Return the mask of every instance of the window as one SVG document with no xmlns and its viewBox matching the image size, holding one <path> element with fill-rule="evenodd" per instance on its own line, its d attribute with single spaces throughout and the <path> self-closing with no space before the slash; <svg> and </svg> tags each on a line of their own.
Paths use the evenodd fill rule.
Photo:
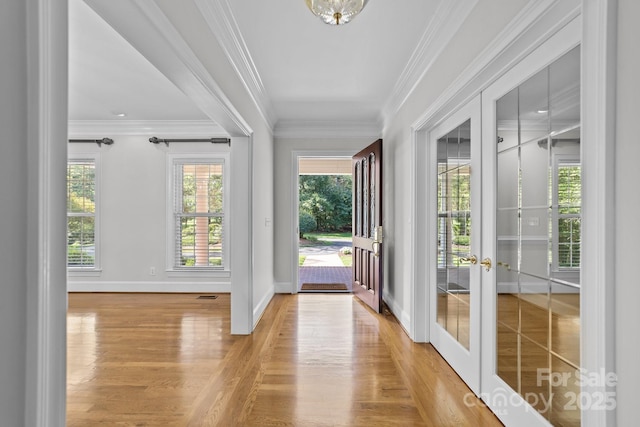
<svg viewBox="0 0 640 427">
<path fill-rule="evenodd" d="M 555 172 L 553 182 L 554 189 L 553 193 L 553 214 L 554 218 L 553 225 L 555 229 L 552 235 L 554 239 L 554 256 L 553 262 L 555 271 L 580 269 L 581 228 L 581 164 L 574 160 L 560 156 L 555 162 Z"/>
<path fill-rule="evenodd" d="M 96 254 L 96 163 L 95 159 L 72 159 L 68 161 L 67 176 L 67 267 L 72 268 L 88 268 L 93 269 L 97 268 Z"/>
<path fill-rule="evenodd" d="M 224 157 L 203 159 L 183 158 L 176 158 L 172 161 L 173 173 L 173 210 L 171 218 L 172 224 L 174 248 L 172 256 L 173 270 L 227 270 L 226 229 L 225 211 L 227 204 L 227 172 Z"/>
</svg>

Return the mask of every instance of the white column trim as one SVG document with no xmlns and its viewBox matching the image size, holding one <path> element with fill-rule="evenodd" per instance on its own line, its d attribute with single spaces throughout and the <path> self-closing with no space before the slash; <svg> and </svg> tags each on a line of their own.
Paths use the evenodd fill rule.
<svg viewBox="0 0 640 427">
<path fill-rule="evenodd" d="M 27 145 L 28 170 L 27 221 L 28 225 L 26 258 L 32 261 L 27 264 L 26 349 L 25 426 L 64 426 L 66 415 L 66 315 L 67 304 L 66 281 L 66 201 L 67 129 L 67 2 L 63 0 L 53 3 L 46 0 L 29 0 L 26 7 L 27 15 L 28 112 L 28 140 L 23 142 Z"/>
<path fill-rule="evenodd" d="M 614 172 L 616 109 L 617 0 L 583 0 L 581 110 L 582 123 L 581 150 L 584 187 L 590 190 L 583 195 L 583 234 L 582 247 L 581 340 L 582 344 L 581 367 L 601 379 L 603 374 L 615 372 L 615 191 Z M 616 411 L 592 408 L 582 408 L 582 426 L 605 426 L 616 425 Z M 583 386 L 582 392 L 594 398 L 615 392 L 617 388 L 599 384 Z"/>
<path fill-rule="evenodd" d="M 252 201 L 253 181 L 252 164 L 253 140 L 252 136 L 232 138 L 231 146 L 231 176 L 230 180 L 231 196 L 229 212 L 233 213 L 229 218 L 230 241 L 229 246 L 231 273 L 231 333 L 239 335 L 251 334 L 254 326 L 253 285 L 253 267 L 254 263 L 253 244 L 252 215 L 253 210 Z"/>
</svg>

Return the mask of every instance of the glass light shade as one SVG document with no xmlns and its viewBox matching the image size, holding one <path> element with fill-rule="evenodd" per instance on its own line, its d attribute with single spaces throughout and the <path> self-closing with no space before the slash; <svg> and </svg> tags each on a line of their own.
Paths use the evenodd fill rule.
<svg viewBox="0 0 640 427">
<path fill-rule="evenodd" d="M 332 25 L 341 25 L 350 22 L 364 7 L 368 0 L 306 0 L 307 5 L 312 12 L 326 23 Z"/>
</svg>

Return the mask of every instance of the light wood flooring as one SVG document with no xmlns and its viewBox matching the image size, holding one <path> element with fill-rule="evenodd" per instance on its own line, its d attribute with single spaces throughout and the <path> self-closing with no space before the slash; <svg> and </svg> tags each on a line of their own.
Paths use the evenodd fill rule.
<svg viewBox="0 0 640 427">
<path fill-rule="evenodd" d="M 214 300 L 200 299 L 194 294 L 75 294 L 69 294 L 67 417 L 69 426 L 340 426 L 500 426 L 500 422 L 482 403 L 466 395 L 471 392 L 431 345 L 413 343 L 391 314 L 376 315 L 349 294 L 275 295 L 253 334 L 249 336 L 230 336 L 230 297 L 224 293 Z"/>
</svg>

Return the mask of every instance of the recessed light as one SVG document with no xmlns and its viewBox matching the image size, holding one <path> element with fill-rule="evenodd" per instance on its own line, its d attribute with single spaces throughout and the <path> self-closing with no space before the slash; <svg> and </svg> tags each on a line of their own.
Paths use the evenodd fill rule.
<svg viewBox="0 0 640 427">
<path fill-rule="evenodd" d="M 541 109 L 537 110 L 537 113 L 541 114 L 545 114 L 549 112 L 548 111 L 547 109 Z"/>
<path fill-rule="evenodd" d="M 115 112 L 112 114 L 118 117 L 126 117 L 126 113 L 122 112 Z"/>
</svg>

